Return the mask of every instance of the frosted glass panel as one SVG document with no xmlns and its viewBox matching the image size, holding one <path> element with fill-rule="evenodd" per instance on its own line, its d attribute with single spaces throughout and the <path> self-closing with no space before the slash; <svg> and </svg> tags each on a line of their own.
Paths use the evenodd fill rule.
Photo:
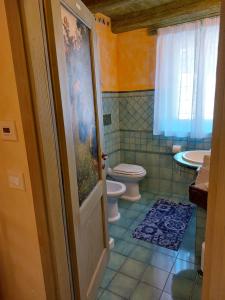
<svg viewBox="0 0 225 300">
<path fill-rule="evenodd" d="M 96 129 L 96 124 L 94 100 L 91 57 L 90 46 L 90 29 L 80 20 L 63 7 L 61 7 L 61 12 L 64 42 L 64 47 L 66 62 L 68 89 L 69 99 L 71 107 L 71 116 L 75 150 L 79 199 L 80 206 L 81 205 L 96 185 L 99 179 L 99 168 L 98 147 Z"/>
</svg>

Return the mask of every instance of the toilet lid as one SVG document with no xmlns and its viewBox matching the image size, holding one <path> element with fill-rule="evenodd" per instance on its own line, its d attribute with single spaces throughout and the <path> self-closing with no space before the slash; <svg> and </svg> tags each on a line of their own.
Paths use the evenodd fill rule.
<svg viewBox="0 0 225 300">
<path fill-rule="evenodd" d="M 141 166 L 129 164 L 120 164 L 118 165 L 117 166 L 113 168 L 113 170 L 115 173 L 126 174 L 135 174 L 139 175 L 145 172 L 144 168 Z"/>
</svg>

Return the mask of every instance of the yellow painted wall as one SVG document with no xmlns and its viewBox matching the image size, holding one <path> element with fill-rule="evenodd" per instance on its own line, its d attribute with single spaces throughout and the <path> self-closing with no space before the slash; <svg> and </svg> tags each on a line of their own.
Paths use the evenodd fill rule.
<svg viewBox="0 0 225 300">
<path fill-rule="evenodd" d="M 154 88 L 155 72 L 156 50 L 156 36 L 150 36 L 146 29 L 137 30 L 123 33 L 117 35 L 118 62 L 118 82 L 120 91 L 145 90 Z"/>
<path fill-rule="evenodd" d="M 102 87 L 102 91 L 126 91 L 139 90 L 154 89 L 156 54 L 156 36 L 149 35 L 146 29 L 142 29 L 118 34 L 114 34 L 111 32 L 111 28 L 99 22 L 98 18 L 101 17 L 110 22 L 110 19 L 100 14 L 96 14 L 96 26 L 100 55 L 101 79 Z"/>
<path fill-rule="evenodd" d="M 118 91 L 118 85 L 117 62 L 117 35 L 112 33 L 111 27 L 96 21 L 96 28 L 98 41 L 98 45 L 100 54 L 100 63 L 101 81 L 102 91 Z M 104 18 L 105 21 L 110 23 L 110 19 L 100 14 L 96 14 L 96 18 Z"/>
<path fill-rule="evenodd" d="M 4 5 L 4 1 L 0 1 L 0 101 L 0 120 L 15 120 L 18 132 L 18 142 L 8 142 L 0 140 L 0 300 L 41 300 L 46 299 L 37 233 L 31 187 L 23 132 L 17 92 L 8 31 Z M 22 191 L 9 188 L 7 178 L 7 170 L 20 171 L 24 173 L 26 185 L 26 191 Z"/>
</svg>

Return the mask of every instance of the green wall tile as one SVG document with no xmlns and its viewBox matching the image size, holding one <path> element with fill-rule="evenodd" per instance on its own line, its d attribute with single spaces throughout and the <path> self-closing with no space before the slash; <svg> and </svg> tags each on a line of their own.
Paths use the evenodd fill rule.
<svg viewBox="0 0 225 300">
<path fill-rule="evenodd" d="M 103 114 L 111 114 L 112 124 L 104 127 L 105 139 L 105 150 L 109 155 L 109 160 L 106 165 L 113 167 L 121 162 L 141 165 L 147 170 L 147 174 L 145 178 L 140 184 L 143 190 L 156 192 L 160 191 L 164 193 L 169 193 L 169 182 L 172 182 L 170 192 L 180 196 L 187 197 L 187 193 L 188 185 L 194 181 L 196 175 L 194 171 L 179 167 L 173 160 L 172 152 L 172 144 L 180 144 L 183 150 L 198 149 L 209 149 L 211 146 L 211 137 L 204 139 L 179 138 L 160 136 L 154 136 L 152 132 L 153 128 L 154 104 L 154 91 L 144 91 L 142 92 L 112 93 L 103 93 Z"/>
</svg>

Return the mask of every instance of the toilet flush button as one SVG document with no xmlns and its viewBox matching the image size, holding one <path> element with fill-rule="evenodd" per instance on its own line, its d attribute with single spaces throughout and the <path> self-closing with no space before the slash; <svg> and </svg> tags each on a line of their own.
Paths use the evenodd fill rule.
<svg viewBox="0 0 225 300">
<path fill-rule="evenodd" d="M 22 190 L 24 191 L 25 190 L 25 186 L 24 175 L 20 172 L 9 171 L 7 172 L 8 174 L 8 183 L 10 188 Z"/>
<path fill-rule="evenodd" d="M 16 126 L 14 121 L 0 121 L 0 132 L 1 138 L 2 140 L 11 141 L 17 141 L 17 135 Z"/>
</svg>

